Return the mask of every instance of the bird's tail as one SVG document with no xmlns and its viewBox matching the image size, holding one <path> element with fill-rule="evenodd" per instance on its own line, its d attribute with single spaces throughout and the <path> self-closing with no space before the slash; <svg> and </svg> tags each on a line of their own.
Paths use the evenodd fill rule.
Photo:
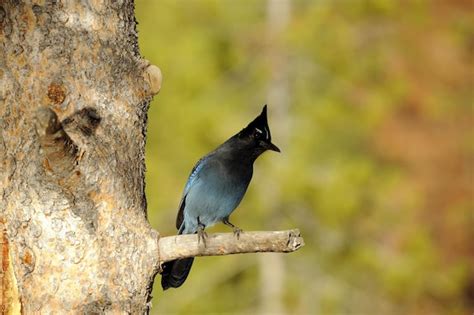
<svg viewBox="0 0 474 315">
<path fill-rule="evenodd" d="M 179 259 L 167 262 L 162 265 L 163 270 L 162 273 L 161 283 L 163 290 L 165 290 L 171 287 L 176 288 L 180 287 L 185 281 L 189 273 L 193 263 L 194 257 L 189 258 Z"/>
</svg>

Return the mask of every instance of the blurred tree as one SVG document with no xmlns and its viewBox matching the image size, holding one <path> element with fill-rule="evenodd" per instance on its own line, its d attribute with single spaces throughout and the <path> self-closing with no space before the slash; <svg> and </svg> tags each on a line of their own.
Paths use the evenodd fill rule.
<svg viewBox="0 0 474 315">
<path fill-rule="evenodd" d="M 267 101 L 272 107 L 273 115 L 272 126 L 278 126 L 273 136 L 278 142 L 280 146 L 287 147 L 291 133 L 286 122 L 288 115 L 290 103 L 289 78 L 289 65 L 285 45 L 281 40 L 281 35 L 287 31 L 291 18 L 291 0 L 267 0 L 266 7 L 266 17 L 267 21 L 265 39 L 266 43 L 265 52 L 268 65 L 269 77 L 267 91 Z M 286 256 L 271 254 L 266 254 L 259 257 L 260 290 L 259 294 L 260 314 L 285 314 L 283 301 L 286 272 L 284 261 Z M 260 189 L 257 189 L 258 193 L 268 196 L 266 206 L 272 210 L 278 207 L 278 196 L 281 191 L 280 183 L 272 181 L 272 177 L 268 177 Z M 280 213 L 273 213 L 272 220 L 276 222 L 282 222 Z"/>
</svg>

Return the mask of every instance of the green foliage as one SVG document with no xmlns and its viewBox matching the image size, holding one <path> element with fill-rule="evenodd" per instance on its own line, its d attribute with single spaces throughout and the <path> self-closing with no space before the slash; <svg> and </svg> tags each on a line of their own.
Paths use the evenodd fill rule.
<svg viewBox="0 0 474 315">
<path fill-rule="evenodd" d="M 334 1 L 293 0 L 290 24 L 274 39 L 269 39 L 267 1 L 195 0 L 137 1 L 136 6 L 141 53 L 144 57 L 161 68 L 164 78 L 162 90 L 150 107 L 147 149 L 147 192 L 149 215 L 152 225 L 164 235 L 176 233 L 174 222 L 182 189 L 194 163 L 249 122 L 267 101 L 269 86 L 275 82 L 274 74 L 282 71 L 287 81 L 289 104 L 283 109 L 269 103 L 269 120 L 275 143 L 282 148 L 282 154 L 267 153 L 257 161 L 253 181 L 244 200 L 233 216 L 233 221 L 245 230 L 283 229 L 300 227 L 307 245 L 299 252 L 284 256 L 284 291 L 280 299 L 288 314 L 465 314 L 473 305 L 468 286 L 474 287 L 474 272 L 467 258 L 473 237 L 472 195 L 472 70 L 472 26 L 468 10 L 463 4 L 422 1 L 401 2 L 388 0 Z M 161 293 L 157 276 L 153 313 L 255 313 L 261 304 L 261 264 L 257 254 L 197 259 L 189 279 L 182 288 Z M 275 63 L 272 54 L 276 51 L 282 54 L 283 64 Z M 227 227 L 217 226 L 210 231 L 228 231 Z"/>
</svg>

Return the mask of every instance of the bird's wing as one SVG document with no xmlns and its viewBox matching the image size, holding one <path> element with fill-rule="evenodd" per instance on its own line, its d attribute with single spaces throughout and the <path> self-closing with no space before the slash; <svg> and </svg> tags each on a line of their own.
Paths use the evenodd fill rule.
<svg viewBox="0 0 474 315">
<path fill-rule="evenodd" d="M 179 207 L 179 209 L 176 221 L 176 228 L 179 230 L 181 226 L 184 219 L 184 211 L 186 203 L 186 197 L 192 187 L 200 177 L 200 173 L 211 155 L 207 155 L 199 160 L 193 168 L 185 186 L 182 198 Z"/>
</svg>

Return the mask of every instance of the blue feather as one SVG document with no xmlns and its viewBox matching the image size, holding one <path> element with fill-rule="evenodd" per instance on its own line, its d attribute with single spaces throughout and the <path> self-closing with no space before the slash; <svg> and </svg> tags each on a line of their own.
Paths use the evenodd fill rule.
<svg viewBox="0 0 474 315">
<path fill-rule="evenodd" d="M 186 196 L 196 179 L 198 176 L 199 178 L 199 174 L 203 167 L 208 157 L 207 155 L 199 160 L 193 168 L 185 186 L 183 194 L 183 197 Z"/>
</svg>

